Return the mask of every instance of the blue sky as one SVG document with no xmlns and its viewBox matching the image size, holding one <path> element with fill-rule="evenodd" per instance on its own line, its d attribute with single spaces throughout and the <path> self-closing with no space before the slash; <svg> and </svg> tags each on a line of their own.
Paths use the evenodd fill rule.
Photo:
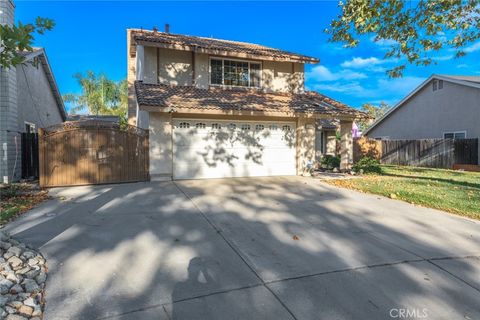
<svg viewBox="0 0 480 320">
<path fill-rule="evenodd" d="M 409 66 L 402 79 L 389 79 L 384 70 L 395 64 L 382 59 L 386 49 L 386 43 L 374 43 L 367 36 L 356 49 L 344 49 L 341 45 L 327 42 L 328 36 L 323 31 L 338 13 L 337 1 L 303 2 L 137 2 L 121 1 L 117 2 L 95 1 L 16 1 L 16 19 L 24 22 L 31 22 L 38 16 L 53 18 L 57 24 L 54 30 L 42 36 L 37 37 L 35 45 L 45 47 L 57 81 L 62 93 L 79 92 L 80 88 L 72 77 L 74 73 L 90 70 L 107 74 L 111 78 L 118 80 L 126 77 L 126 28 L 151 28 L 156 25 L 162 31 L 165 23 L 170 23 L 170 32 L 250 42 L 261 44 L 320 58 L 320 64 L 306 66 L 306 85 L 309 90 L 315 90 L 355 107 L 360 107 L 364 102 L 378 104 L 381 100 L 393 105 L 432 73 L 474 75 L 480 74 L 480 41 L 468 47 L 469 54 L 461 59 L 454 59 L 451 52 L 444 50 L 438 53 L 437 64 L 426 67 Z"/>
</svg>

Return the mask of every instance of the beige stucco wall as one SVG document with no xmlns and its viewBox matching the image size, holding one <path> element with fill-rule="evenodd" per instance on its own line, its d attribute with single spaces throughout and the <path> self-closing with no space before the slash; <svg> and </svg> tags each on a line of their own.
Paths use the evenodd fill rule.
<svg viewBox="0 0 480 320">
<path fill-rule="evenodd" d="M 149 131 L 150 175 L 152 180 L 164 178 L 171 179 L 173 170 L 172 165 L 173 161 L 172 130 L 172 118 L 171 114 L 161 113 L 150 113 L 149 118 Z"/>
<path fill-rule="evenodd" d="M 145 47 L 144 50 L 145 68 L 144 73 L 144 77 L 143 81 L 147 83 L 153 83 L 153 84 L 157 83 L 157 49 L 153 47 Z"/>
<path fill-rule="evenodd" d="M 262 80 L 262 85 L 267 91 L 280 92 L 300 92 L 304 90 L 304 65 L 299 63 L 281 62 L 267 61 L 263 61 L 262 66 L 263 73 Z"/>
<path fill-rule="evenodd" d="M 136 72 L 135 67 L 136 57 L 130 53 L 130 47 L 131 35 L 130 37 L 131 30 L 127 30 L 127 72 L 128 94 L 128 123 L 132 125 L 136 125 L 136 107 L 137 107 L 135 94 L 134 83 L 136 79 Z"/>
<path fill-rule="evenodd" d="M 192 85 L 192 53 L 187 51 L 180 51 L 167 49 L 159 49 L 159 83 L 172 85 L 176 85 L 187 86 Z"/>
<path fill-rule="evenodd" d="M 152 47 L 145 47 L 144 51 L 145 67 L 143 81 L 149 83 L 157 83 L 157 78 L 159 83 L 171 85 L 191 86 L 193 80 L 196 86 L 205 89 L 209 87 L 209 68 L 210 58 L 209 54 L 195 53 L 195 60 L 192 64 L 192 52 Z M 304 65 L 301 63 L 262 61 L 262 86 L 266 91 L 277 92 L 300 92 L 304 90 Z M 194 65 L 194 80 L 192 78 L 192 65 Z"/>
<path fill-rule="evenodd" d="M 337 151 L 337 143 L 336 132 L 334 131 L 327 131 L 326 138 L 326 154 L 329 155 L 336 155 Z"/>
<path fill-rule="evenodd" d="M 340 145 L 340 159 L 341 157 L 340 165 L 340 169 L 343 170 L 350 169 L 353 163 L 353 144 L 352 133 L 353 121 L 340 121 L 340 134 L 341 138 Z"/>
<path fill-rule="evenodd" d="M 198 54 L 198 52 L 195 56 L 195 85 L 200 88 L 204 89 L 208 89 L 209 85 L 209 55 L 207 54 Z"/>
<path fill-rule="evenodd" d="M 447 131 L 467 131 L 467 138 L 475 138 L 480 137 L 480 89 L 460 85 L 444 81 L 444 88 L 436 91 L 432 91 L 432 85 L 430 82 L 399 108 L 393 112 L 378 125 L 366 134 L 369 138 L 388 137 L 391 139 L 412 139 L 435 138 L 443 138 L 443 133 Z"/>
<path fill-rule="evenodd" d="M 308 174 L 307 166 L 309 164 L 313 165 L 315 161 L 315 136 L 316 138 L 315 130 L 315 118 L 305 118 L 301 117 L 297 119 L 297 146 L 296 150 L 297 164 L 297 175 L 303 175 Z"/>
</svg>

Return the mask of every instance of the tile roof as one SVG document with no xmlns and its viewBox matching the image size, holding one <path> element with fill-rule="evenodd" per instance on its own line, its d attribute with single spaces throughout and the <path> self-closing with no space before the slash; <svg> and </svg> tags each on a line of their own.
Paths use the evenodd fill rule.
<svg viewBox="0 0 480 320">
<path fill-rule="evenodd" d="M 262 91 L 253 89 L 242 89 L 236 90 L 220 88 L 201 89 L 193 86 L 173 86 L 158 84 L 147 84 L 140 81 L 135 81 L 135 88 L 138 104 L 143 107 L 174 108 L 182 108 L 202 110 L 227 110 L 250 111 L 267 111 L 291 113 L 314 113 L 332 115 L 340 115 L 364 118 L 366 114 L 321 94 L 311 91 L 300 94 L 278 93 L 266 93 Z"/>
<path fill-rule="evenodd" d="M 161 44 L 168 46 L 183 47 L 184 50 L 195 50 L 202 49 L 211 53 L 220 52 L 228 52 L 239 53 L 259 57 L 259 58 L 266 57 L 272 58 L 277 60 L 302 62 L 307 63 L 317 63 L 320 61 L 316 58 L 256 44 L 234 41 L 210 38 L 194 36 L 167 33 L 155 31 L 140 30 L 136 29 L 131 29 L 133 39 L 137 42 L 144 42 Z"/>
</svg>

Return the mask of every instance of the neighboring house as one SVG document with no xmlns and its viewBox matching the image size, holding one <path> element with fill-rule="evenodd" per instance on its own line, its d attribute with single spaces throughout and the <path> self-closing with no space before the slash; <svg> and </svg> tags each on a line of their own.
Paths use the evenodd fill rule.
<svg viewBox="0 0 480 320">
<path fill-rule="evenodd" d="M 15 68 L 5 69 L 0 66 L 0 144 L 1 148 L 0 169 L 1 182 L 18 181 L 21 177 L 22 160 L 21 149 L 21 132 L 35 132 L 40 128 L 63 122 L 66 117 L 64 106 L 44 49 L 36 47 L 33 52 L 24 53 L 25 62 Z M 13 25 L 14 19 L 14 5 L 11 0 L 0 1 L 0 11 L 2 11 L 0 23 Z"/>
<path fill-rule="evenodd" d="M 81 114 L 83 115 L 77 114 L 71 114 L 67 115 L 67 121 L 99 121 L 110 122 L 119 123 L 119 116 L 113 115 L 99 115 Z"/>
<path fill-rule="evenodd" d="M 150 174 L 153 179 L 175 179 L 286 175 L 305 174 L 314 165 L 316 150 L 316 119 L 337 119 L 340 124 L 342 152 L 342 169 L 350 166 L 352 159 L 352 123 L 355 118 L 364 114 L 337 101 L 315 92 L 306 92 L 304 88 L 304 63 L 319 63 L 316 58 L 249 43 L 134 29 L 129 29 L 127 33 L 129 102 L 128 114 L 130 123 L 150 130 Z"/>
<path fill-rule="evenodd" d="M 367 136 L 376 139 L 417 139 L 440 138 L 480 138 L 480 76 L 464 76 L 432 75 L 363 133 Z"/>
</svg>

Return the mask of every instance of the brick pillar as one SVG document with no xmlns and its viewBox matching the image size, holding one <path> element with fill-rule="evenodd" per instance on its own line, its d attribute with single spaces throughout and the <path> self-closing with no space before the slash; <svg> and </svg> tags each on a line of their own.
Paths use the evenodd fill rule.
<svg viewBox="0 0 480 320">
<path fill-rule="evenodd" d="M 353 142 L 352 131 L 353 121 L 345 121 L 341 120 L 340 125 L 341 143 L 340 154 L 341 158 L 340 167 L 341 170 L 347 170 L 351 168 L 353 161 Z"/>
</svg>

